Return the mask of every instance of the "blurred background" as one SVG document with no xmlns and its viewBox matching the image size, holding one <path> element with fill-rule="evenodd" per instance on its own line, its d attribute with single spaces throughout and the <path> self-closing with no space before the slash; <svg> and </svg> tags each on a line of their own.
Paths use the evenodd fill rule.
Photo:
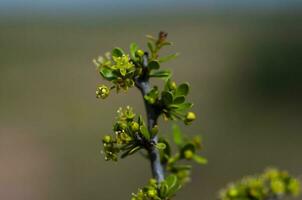
<svg viewBox="0 0 302 200">
<path fill-rule="evenodd" d="M 253 0 L 213 1 L 207 0 L 167 1 L 140 1 L 136 0 L 120 1 L 90 0 L 83 1 L 51 0 L 38 1 L 8 0 L 0 0 L 0 200 L 95 200 L 130 199 L 130 194 L 146 183 L 151 174 L 149 163 L 138 155 L 122 160 L 117 163 L 105 162 L 100 152 L 102 148 L 101 139 L 103 135 L 110 133 L 117 109 L 121 106 L 132 105 L 137 113 L 145 113 L 140 93 L 135 89 L 117 95 L 113 93 L 106 101 L 100 101 L 95 98 L 96 85 L 105 82 L 100 78 L 91 60 L 116 46 L 128 49 L 128 44 L 135 41 L 146 50 L 145 34 L 156 34 L 161 30 L 168 31 L 170 40 L 175 42 L 175 46 L 167 48 L 163 54 L 176 51 L 181 53 L 181 57 L 163 66 L 167 68 L 172 68 L 177 82 L 189 81 L 192 86 L 190 100 L 195 103 L 194 111 L 198 114 L 198 120 L 189 127 L 184 127 L 183 131 L 188 135 L 201 134 L 204 142 L 203 154 L 210 161 L 206 166 L 194 166 L 192 182 L 181 191 L 175 199 L 206 200 L 216 199 L 218 191 L 230 181 L 235 180 L 245 175 L 260 172 L 268 166 L 276 166 L 288 170 L 296 175 L 302 175 L 302 2 L 297 0 Z M 169 134 L 170 129 L 168 124 L 161 121 L 163 133 Z"/>
</svg>

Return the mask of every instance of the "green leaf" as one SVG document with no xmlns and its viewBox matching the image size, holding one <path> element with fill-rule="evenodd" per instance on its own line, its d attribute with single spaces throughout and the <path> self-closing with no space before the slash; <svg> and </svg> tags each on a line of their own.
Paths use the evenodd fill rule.
<svg viewBox="0 0 302 200">
<path fill-rule="evenodd" d="M 178 146 L 182 146 L 183 144 L 183 139 L 181 131 L 178 125 L 174 124 L 172 126 L 173 137 L 174 143 Z"/>
<path fill-rule="evenodd" d="M 158 61 L 153 60 L 148 63 L 148 67 L 152 70 L 155 69 L 159 69 L 160 67 L 160 65 Z"/>
<path fill-rule="evenodd" d="M 167 184 L 169 189 L 175 187 L 175 186 L 177 183 L 177 177 L 174 175 L 169 175 L 165 180 Z"/>
<path fill-rule="evenodd" d="M 168 189 L 169 189 L 167 184 L 165 180 L 161 182 L 160 185 L 160 195 L 163 199 L 164 198 L 167 196 Z"/>
<path fill-rule="evenodd" d="M 191 170 L 192 168 L 192 166 L 190 165 L 177 165 L 172 168 L 174 168 L 178 170 Z"/>
<path fill-rule="evenodd" d="M 136 152 L 142 148 L 139 146 L 135 146 L 131 148 L 125 152 L 121 155 L 121 158 L 124 158 L 135 153 Z"/>
<path fill-rule="evenodd" d="M 168 142 L 168 141 L 161 137 L 160 139 L 159 137 L 159 142 L 162 143 L 164 143 L 166 146 L 166 148 L 165 148 L 163 153 L 167 156 L 170 157 L 171 155 L 171 148 Z"/>
<path fill-rule="evenodd" d="M 100 69 L 100 73 L 105 79 L 110 81 L 115 79 L 116 77 L 113 73 L 111 69 L 105 67 L 101 67 Z"/>
<path fill-rule="evenodd" d="M 147 45 L 151 53 L 155 52 L 154 51 L 154 49 L 152 44 L 149 40 L 147 44 Z"/>
<path fill-rule="evenodd" d="M 171 76 L 171 71 L 167 70 L 154 70 L 152 71 L 151 71 L 149 75 L 150 77 L 165 78 L 170 78 Z"/>
<path fill-rule="evenodd" d="M 147 39 L 148 39 L 155 42 L 157 39 L 151 35 L 146 35 Z"/>
<path fill-rule="evenodd" d="M 156 148 L 160 150 L 164 150 L 166 148 L 166 144 L 165 143 L 161 143 L 159 142 L 155 145 L 156 147 Z"/>
<path fill-rule="evenodd" d="M 168 190 L 166 196 L 166 197 L 170 197 L 174 196 L 174 195 L 180 188 L 181 187 L 179 183 L 178 182 L 177 176 L 173 175 L 170 175 L 165 179 L 168 186 Z"/>
<path fill-rule="evenodd" d="M 195 154 L 193 157 L 194 160 L 199 164 L 207 164 L 207 162 L 208 162 L 206 158 L 200 156 Z"/>
<path fill-rule="evenodd" d="M 138 59 L 136 57 L 135 54 L 138 48 L 138 45 L 135 43 L 131 43 L 130 46 L 130 55 L 131 59 L 136 60 Z"/>
<path fill-rule="evenodd" d="M 121 48 L 117 47 L 113 49 L 112 52 L 112 56 L 117 57 L 121 57 L 125 54 L 123 50 Z"/>
<path fill-rule="evenodd" d="M 169 105 L 173 103 L 173 94 L 171 92 L 163 91 L 162 94 L 162 100 L 165 105 Z"/>
<path fill-rule="evenodd" d="M 177 88 L 176 92 L 176 96 L 186 96 L 189 92 L 189 84 L 187 83 L 184 83 L 180 84 Z"/>
<path fill-rule="evenodd" d="M 173 104 L 181 104 L 185 102 L 185 97 L 183 96 L 179 96 L 177 97 L 173 100 Z"/>
<path fill-rule="evenodd" d="M 181 111 L 191 108 L 193 105 L 192 103 L 187 103 L 189 102 L 185 103 L 174 105 L 176 104 L 171 105 L 171 107 L 175 107 L 176 110 Z"/>
<path fill-rule="evenodd" d="M 164 57 L 159 58 L 159 62 L 161 63 L 169 61 L 173 59 L 174 59 L 180 55 L 178 53 L 174 53 L 176 54 L 172 54 Z"/>
<path fill-rule="evenodd" d="M 141 132 L 144 137 L 149 140 L 150 139 L 150 135 L 148 130 L 146 126 L 141 126 L 140 129 Z"/>
</svg>

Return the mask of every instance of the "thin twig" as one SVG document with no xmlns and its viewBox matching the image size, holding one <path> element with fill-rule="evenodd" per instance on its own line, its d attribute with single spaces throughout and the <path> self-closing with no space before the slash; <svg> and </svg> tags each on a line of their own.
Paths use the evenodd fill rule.
<svg viewBox="0 0 302 200">
<path fill-rule="evenodd" d="M 150 139 L 151 146 L 150 144 L 147 150 L 148 150 L 149 155 L 151 163 L 152 174 L 155 179 L 159 182 L 163 181 L 164 179 L 164 172 L 163 167 L 160 160 L 160 155 L 158 150 L 155 146 L 155 145 L 158 141 L 158 139 L 157 134 Z M 143 57 L 143 74 L 140 78 L 135 81 L 136 87 L 140 90 L 143 97 L 151 90 L 150 82 L 149 81 L 149 77 L 144 74 L 146 72 L 148 63 L 148 55 L 146 52 Z M 146 110 L 148 127 L 149 132 L 151 132 L 151 130 L 157 123 L 157 119 L 159 115 L 159 112 L 157 108 L 150 104 L 144 99 L 144 102 Z"/>
</svg>

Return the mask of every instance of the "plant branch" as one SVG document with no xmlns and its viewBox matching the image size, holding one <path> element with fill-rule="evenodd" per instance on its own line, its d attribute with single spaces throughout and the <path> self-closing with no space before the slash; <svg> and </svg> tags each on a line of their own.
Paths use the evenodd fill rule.
<svg viewBox="0 0 302 200">
<path fill-rule="evenodd" d="M 158 150 L 155 146 L 155 145 L 158 141 L 158 136 L 156 135 L 150 139 L 150 144 L 147 148 L 150 158 L 153 178 L 154 178 L 159 182 L 163 181 L 164 179 L 164 172 L 163 167 L 160 160 L 160 155 Z M 135 81 L 136 87 L 140 90 L 143 97 L 151 90 L 150 81 L 149 83 L 149 78 L 147 75 L 148 55 L 146 52 L 143 57 L 143 72 L 142 76 Z M 157 108 L 150 104 L 144 99 L 144 102 L 146 110 L 148 127 L 149 132 L 151 132 L 151 129 L 157 124 L 157 120 L 159 115 L 160 114 L 158 109 Z"/>
</svg>

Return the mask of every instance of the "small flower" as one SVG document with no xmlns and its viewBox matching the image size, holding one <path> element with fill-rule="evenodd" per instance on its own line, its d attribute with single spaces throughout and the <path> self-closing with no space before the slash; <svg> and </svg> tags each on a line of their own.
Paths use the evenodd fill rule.
<svg viewBox="0 0 302 200">
<path fill-rule="evenodd" d="M 98 87 L 96 91 L 96 97 L 99 98 L 105 99 L 105 98 L 109 96 L 110 90 L 107 86 L 103 85 L 102 85 Z"/>
</svg>

